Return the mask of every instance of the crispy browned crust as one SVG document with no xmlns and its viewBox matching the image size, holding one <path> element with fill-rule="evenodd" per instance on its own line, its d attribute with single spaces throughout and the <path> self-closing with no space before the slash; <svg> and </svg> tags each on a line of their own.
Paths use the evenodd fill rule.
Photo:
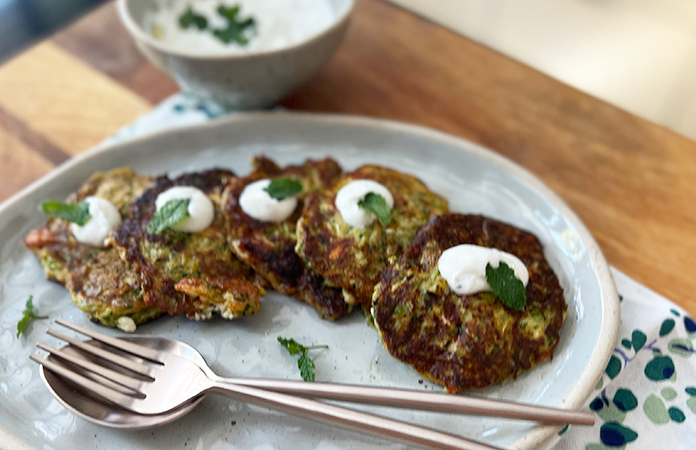
<svg viewBox="0 0 696 450">
<path fill-rule="evenodd" d="M 73 263 L 79 263 L 95 251 L 103 251 L 90 246 L 78 243 L 72 235 L 69 223 L 61 219 L 49 218 L 45 224 L 40 228 L 30 231 L 24 240 L 25 246 L 35 253 L 41 252 L 52 259 L 52 264 L 63 265 L 57 270 L 47 271 L 47 277 L 52 280 L 64 284 L 68 275 L 68 270 Z M 95 195 L 111 201 L 120 211 L 123 216 L 128 214 L 128 206 L 132 200 L 151 184 L 152 178 L 148 176 L 138 175 L 130 168 L 122 167 L 106 172 L 96 172 L 75 192 L 68 196 L 65 203 L 77 203 L 83 201 L 86 197 Z"/>
<path fill-rule="evenodd" d="M 282 169 L 267 157 L 255 157 L 252 162 L 254 171 L 246 177 L 232 179 L 225 190 L 223 201 L 227 223 L 230 246 L 237 257 L 269 281 L 275 290 L 285 295 L 299 299 L 313 306 L 322 318 L 333 320 L 348 314 L 353 308 L 344 301 L 341 289 L 326 286 L 323 278 L 313 273 L 304 263 L 295 252 L 296 240 L 296 223 L 308 195 L 320 189 L 328 189 L 339 179 L 342 173 L 340 166 L 332 158 L 316 161 L 308 160 L 302 165 L 288 166 Z M 239 205 L 239 199 L 245 187 L 251 183 L 265 178 L 292 178 L 303 184 L 303 192 L 298 195 L 298 206 L 292 216 L 280 223 L 258 221 L 245 214 Z"/>
<path fill-rule="evenodd" d="M 309 199 L 297 226 L 298 241 L 297 252 L 314 271 L 325 278 L 331 285 L 340 287 L 353 297 L 352 301 L 369 309 L 374 288 L 382 271 L 401 254 L 410 243 L 419 227 L 425 224 L 430 216 L 448 212 L 446 200 L 430 191 L 421 181 L 410 175 L 379 166 L 363 166 L 340 180 L 333 188 L 313 196 Z M 393 195 L 392 222 L 384 228 L 377 220 L 364 229 L 353 228 L 346 224 L 334 204 L 335 196 L 344 185 L 357 179 L 372 179 L 386 186 Z"/>
<path fill-rule="evenodd" d="M 47 279 L 65 284 L 69 275 L 69 267 L 72 261 L 84 259 L 90 251 L 88 246 L 79 244 L 72 236 L 69 230 L 69 223 L 59 219 L 49 218 L 43 227 L 32 230 L 24 237 L 24 245 L 39 257 Z"/>
<path fill-rule="evenodd" d="M 25 238 L 24 242 L 27 247 L 38 255 L 48 279 L 64 284 L 69 291 L 75 304 L 89 315 L 92 320 L 110 326 L 115 326 L 118 318 L 124 316 L 130 317 L 138 324 L 160 315 L 160 311 L 143 303 L 139 275 L 120 259 L 114 248 L 99 248 L 77 242 L 70 231 L 69 223 L 60 219 L 50 218 L 43 227 L 31 231 Z M 77 203 L 92 195 L 107 199 L 119 209 L 122 215 L 127 215 L 129 204 L 152 183 L 152 177 L 135 174 L 130 168 L 124 167 L 105 172 L 98 172 L 93 175 L 74 193 L 67 198 L 67 203 Z"/>
<path fill-rule="evenodd" d="M 567 308 L 565 299 L 557 278 L 544 257 L 542 247 L 535 236 L 510 225 L 481 216 L 451 214 L 431 219 L 418 233 L 412 244 L 400 258 L 382 274 L 379 288 L 375 295 L 373 315 L 385 346 L 394 357 L 412 366 L 425 377 L 444 386 L 451 393 L 466 389 L 480 388 L 506 380 L 552 357 Z M 523 311 L 511 310 L 488 292 L 464 296 L 454 294 L 437 270 L 438 259 L 444 250 L 460 244 L 470 244 L 499 249 L 517 256 L 528 267 L 530 278 L 526 289 L 527 305 Z"/>
<path fill-rule="evenodd" d="M 184 314 L 191 318 L 206 319 L 217 313 L 228 319 L 256 313 L 260 307 L 259 298 L 265 291 L 252 270 L 234 257 L 227 244 L 224 218 L 219 208 L 221 194 L 224 187 L 235 175 L 227 170 L 208 170 L 203 172 L 185 174 L 173 180 L 165 176 L 157 178 L 152 188 L 147 190 L 130 207 L 131 218 L 125 221 L 113 234 L 113 240 L 123 259 L 137 268 L 141 276 L 145 302 L 173 315 Z M 155 201 L 158 195 L 173 186 L 194 186 L 206 193 L 213 202 L 216 209 L 214 221 L 205 231 L 191 234 L 173 231 L 169 229 L 157 235 L 149 234 L 146 229 L 156 210 Z M 239 308 L 240 301 L 245 307 Z"/>
</svg>

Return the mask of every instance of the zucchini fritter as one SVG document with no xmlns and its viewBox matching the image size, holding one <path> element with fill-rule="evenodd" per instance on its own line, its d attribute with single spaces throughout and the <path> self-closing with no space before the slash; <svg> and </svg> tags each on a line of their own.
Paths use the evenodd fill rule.
<svg viewBox="0 0 696 450">
<path fill-rule="evenodd" d="M 359 304 L 366 309 L 370 307 L 373 291 L 381 272 L 400 255 L 411 242 L 417 231 L 433 215 L 448 213 L 447 200 L 429 191 L 423 183 L 413 176 L 380 166 L 363 166 L 340 180 L 333 188 L 313 196 L 309 199 L 297 226 L 298 241 L 296 251 L 315 272 L 325 278 L 329 284 L 343 288 L 346 301 L 352 304 Z M 392 220 L 386 227 L 376 221 L 364 228 L 352 227 L 344 221 L 334 202 L 337 193 L 345 185 L 357 179 L 371 179 L 384 185 L 394 197 L 394 206 L 391 212 Z"/>
<path fill-rule="evenodd" d="M 345 303 L 341 290 L 327 286 L 322 277 L 312 272 L 304 263 L 295 252 L 296 239 L 296 224 L 303 207 L 305 199 L 313 192 L 329 188 L 340 178 L 342 171 L 340 167 L 334 160 L 308 161 L 300 166 L 289 166 L 282 169 L 269 159 L 264 157 L 256 157 L 252 160 L 253 172 L 246 177 L 231 179 L 223 197 L 224 212 L 227 218 L 228 237 L 231 249 L 240 260 L 248 265 L 270 282 L 274 289 L 285 295 L 294 297 L 313 306 L 322 318 L 333 320 L 351 313 L 352 306 Z M 245 187 L 256 181 L 271 178 L 289 178 L 301 183 L 304 190 L 297 196 L 298 205 L 294 213 L 287 219 L 279 223 L 260 221 L 248 216 L 239 205 L 239 199 Z"/>
<path fill-rule="evenodd" d="M 567 305 L 557 277 L 544 258 L 542 246 L 534 235 L 504 223 L 481 216 L 452 214 L 433 218 L 419 231 L 412 244 L 398 260 L 383 273 L 374 298 L 373 317 L 386 349 L 396 358 L 410 365 L 423 376 L 444 386 L 451 393 L 466 389 L 481 388 L 513 377 L 552 357 L 566 313 Z M 458 297 L 438 272 L 438 260 L 443 251 L 460 244 L 469 244 L 498 249 L 515 255 L 527 266 L 530 276 L 526 289 L 527 303 L 523 312 L 508 308 L 489 291 Z"/>
<path fill-rule="evenodd" d="M 132 318 L 136 325 L 161 315 L 160 309 L 145 304 L 140 287 L 139 275 L 120 259 L 116 250 L 112 247 L 100 248 L 77 242 L 70 230 L 69 223 L 61 219 L 49 218 L 43 227 L 32 231 L 25 237 L 24 244 L 38 256 L 48 279 L 64 284 L 71 294 L 73 302 L 89 316 L 91 320 L 109 326 L 116 326 L 119 318 L 126 316 Z M 88 196 L 97 196 L 107 199 L 117 207 L 124 218 L 128 212 L 128 205 L 148 187 L 152 184 L 152 177 L 135 174 L 130 168 L 124 167 L 102 173 L 98 172 L 92 175 L 78 190 L 67 198 L 66 203 L 77 203 L 82 201 Z"/>
<path fill-rule="evenodd" d="M 225 220 L 220 209 L 220 199 L 224 186 L 235 176 L 227 170 L 208 170 L 203 172 L 184 174 L 173 180 L 165 176 L 156 179 L 153 187 L 144 192 L 130 207 L 130 218 L 122 223 L 112 234 L 112 239 L 122 258 L 137 269 L 141 277 L 145 302 L 171 315 L 185 314 L 190 318 L 201 320 L 210 319 L 215 312 L 228 320 L 256 313 L 260 308 L 259 298 L 264 292 L 261 282 L 250 268 L 239 261 L 232 255 L 226 240 Z M 156 210 L 155 202 L 158 195 L 173 186 L 193 186 L 203 191 L 212 201 L 215 206 L 215 215 L 213 223 L 200 233 L 187 233 L 166 229 L 160 234 L 150 234 L 146 229 Z"/>
</svg>

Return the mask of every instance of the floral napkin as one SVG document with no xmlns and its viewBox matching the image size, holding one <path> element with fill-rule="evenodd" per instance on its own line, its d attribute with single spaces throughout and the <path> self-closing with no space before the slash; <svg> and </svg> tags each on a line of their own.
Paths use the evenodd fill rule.
<svg viewBox="0 0 696 450">
<path fill-rule="evenodd" d="M 584 407 L 597 414 L 595 427 L 570 427 L 563 430 L 543 448 L 557 450 L 575 449 L 596 450 L 621 449 L 645 449 L 696 450 L 696 359 L 694 345 L 696 338 L 696 323 L 683 309 L 639 284 L 617 270 L 611 268 L 621 300 L 621 324 L 619 338 L 605 372 Z"/>
<path fill-rule="evenodd" d="M 638 449 L 696 450 L 696 359 L 694 345 L 696 338 L 696 323 L 679 307 L 612 268 L 612 272 L 620 295 L 622 320 L 619 339 L 603 376 L 598 382 L 584 409 L 593 411 L 598 416 L 594 427 L 566 427 L 543 446 L 544 450 L 601 450 Z M 186 93 L 180 93 L 169 97 L 152 110 L 101 143 L 110 144 L 173 127 L 201 123 L 228 113 L 212 102 L 203 102 Z"/>
</svg>

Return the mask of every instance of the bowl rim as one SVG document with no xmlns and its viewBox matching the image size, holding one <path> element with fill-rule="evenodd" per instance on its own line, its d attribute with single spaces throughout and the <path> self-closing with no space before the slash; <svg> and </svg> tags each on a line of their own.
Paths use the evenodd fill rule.
<svg viewBox="0 0 696 450">
<path fill-rule="evenodd" d="M 197 52 L 197 53 L 185 51 L 165 45 L 147 33 L 137 22 L 130 13 L 128 3 L 132 0 L 117 0 L 116 5 L 119 17 L 122 23 L 136 41 L 137 42 L 142 42 L 165 54 L 185 58 L 199 60 L 240 60 L 257 58 L 264 56 L 277 55 L 292 50 L 298 49 L 309 45 L 320 40 L 325 36 L 346 25 L 355 7 L 355 0 L 346 0 L 348 7 L 340 14 L 335 19 L 330 26 L 308 39 L 299 42 L 295 44 L 277 49 L 235 54 L 208 54 Z"/>
</svg>

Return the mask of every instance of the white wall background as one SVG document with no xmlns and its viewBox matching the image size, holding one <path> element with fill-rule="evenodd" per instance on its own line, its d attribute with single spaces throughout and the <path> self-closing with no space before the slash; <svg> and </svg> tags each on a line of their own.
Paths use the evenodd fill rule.
<svg viewBox="0 0 696 450">
<path fill-rule="evenodd" d="M 499 51 L 581 90 L 696 140 L 696 0 L 390 0 L 451 28 L 472 39 Z"/>
</svg>

